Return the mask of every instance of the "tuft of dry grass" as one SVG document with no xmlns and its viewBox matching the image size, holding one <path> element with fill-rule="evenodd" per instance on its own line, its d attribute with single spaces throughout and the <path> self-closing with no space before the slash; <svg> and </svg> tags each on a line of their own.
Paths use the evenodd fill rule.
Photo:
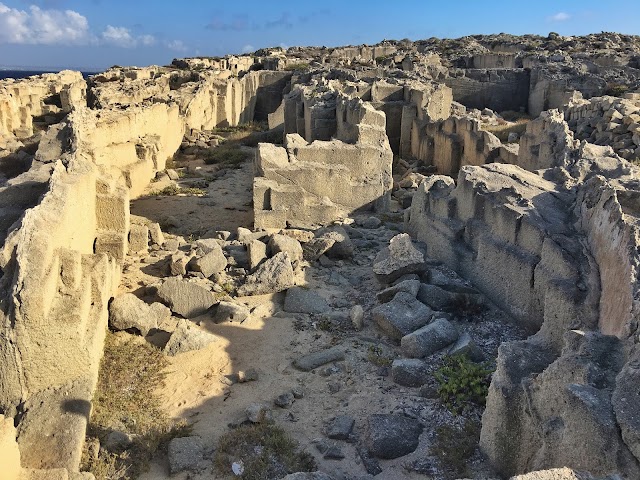
<svg viewBox="0 0 640 480">
<path fill-rule="evenodd" d="M 133 340 L 119 341 L 115 335 L 109 333 L 106 338 L 104 354 L 100 367 L 97 389 L 93 401 L 93 409 L 88 428 L 88 436 L 83 457 L 82 470 L 92 472 L 98 480 L 127 480 L 136 478 L 148 468 L 148 464 L 155 453 L 166 448 L 172 438 L 185 436 L 190 433 L 191 427 L 185 423 L 172 421 L 159 407 L 160 399 L 157 392 L 164 386 L 165 369 L 169 364 L 165 356 L 156 348 L 146 343 L 140 343 Z M 102 445 L 110 433 L 117 430 L 129 434 L 133 439 L 131 445 L 121 452 L 109 452 L 104 449 L 91 448 L 92 445 L 97 445 L 96 438 Z"/>
<path fill-rule="evenodd" d="M 509 134 L 513 132 L 518 134 L 520 136 L 525 132 L 530 119 L 525 118 L 521 118 L 512 123 L 503 123 L 495 125 L 491 124 L 482 124 L 481 129 L 494 134 L 502 143 L 507 143 L 508 141 Z"/>
<path fill-rule="evenodd" d="M 282 428 L 271 424 L 263 423 L 241 426 L 224 434 L 220 439 L 215 453 L 214 466 L 220 475 L 230 476 L 232 463 L 241 461 L 244 466 L 243 480 L 269 480 L 283 477 L 290 473 L 315 471 L 316 467 L 315 461 L 312 455 L 299 449 L 297 442 L 290 437 Z"/>
</svg>

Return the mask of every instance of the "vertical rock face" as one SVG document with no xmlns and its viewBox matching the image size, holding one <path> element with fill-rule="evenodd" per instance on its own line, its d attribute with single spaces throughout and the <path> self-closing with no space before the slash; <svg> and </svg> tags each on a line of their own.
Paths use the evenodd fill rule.
<svg viewBox="0 0 640 480">
<path fill-rule="evenodd" d="M 620 472 L 626 479 L 639 477 L 637 401 L 636 355 L 632 340 L 637 332 L 638 238 L 637 182 L 630 166 L 610 151 L 576 142 L 559 112 L 552 110 L 531 123 L 520 143 L 519 166 L 491 164 L 481 167 L 462 167 L 456 184 L 447 177 L 434 176 L 423 182 L 414 196 L 407 225 L 427 246 L 427 253 L 461 273 L 535 335 L 526 340 L 500 346 L 497 369 L 492 380 L 482 425 L 481 447 L 503 477 L 534 470 L 566 466 L 598 475 Z"/>
<path fill-rule="evenodd" d="M 393 156 L 385 132 L 385 115 L 358 99 L 340 98 L 327 116 L 332 118 L 331 126 L 325 123 L 314 122 L 306 125 L 305 130 L 308 138 L 326 138 L 335 133 L 336 139 L 329 141 L 316 140 L 309 144 L 297 134 L 286 135 L 284 148 L 268 144 L 259 144 L 256 160 L 256 168 L 259 175 L 254 180 L 254 207 L 256 228 L 282 228 L 288 226 L 325 225 L 357 210 L 383 206 L 388 200 L 391 188 L 391 171 Z M 306 119 L 315 117 L 307 115 Z"/>
</svg>

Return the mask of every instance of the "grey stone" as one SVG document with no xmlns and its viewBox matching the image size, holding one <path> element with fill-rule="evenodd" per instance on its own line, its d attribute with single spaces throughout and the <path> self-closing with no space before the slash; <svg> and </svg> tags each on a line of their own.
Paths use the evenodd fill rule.
<svg viewBox="0 0 640 480">
<path fill-rule="evenodd" d="M 255 270 L 267 257 L 267 246 L 262 241 L 258 240 L 251 240 L 247 245 L 247 253 L 248 257 L 249 267 L 251 271 Z"/>
<path fill-rule="evenodd" d="M 336 445 L 331 445 L 327 450 L 324 455 L 323 457 L 324 459 L 335 460 L 341 460 L 345 458 L 345 456 L 340 447 Z"/>
<path fill-rule="evenodd" d="M 439 286 L 427 284 L 422 284 L 417 295 L 418 299 L 432 308 L 436 310 L 448 310 L 455 314 L 455 309 L 457 305 L 481 305 L 484 303 L 483 296 L 476 290 L 472 288 L 460 285 L 454 285 L 452 284 Z"/>
<path fill-rule="evenodd" d="M 301 287 L 292 287 L 288 289 L 285 298 L 284 307 L 284 311 L 294 313 L 320 314 L 328 311 L 330 308 L 326 300 L 316 292 L 310 289 Z"/>
<path fill-rule="evenodd" d="M 420 288 L 421 284 L 419 280 L 405 280 L 405 281 L 397 283 L 392 286 L 385 289 L 377 293 L 377 298 L 379 302 L 384 303 L 388 302 L 393 299 L 398 292 L 406 292 L 410 294 L 415 298 L 417 295 Z"/>
<path fill-rule="evenodd" d="M 169 262 L 169 269 L 170 275 L 175 276 L 180 275 L 184 276 L 187 272 L 187 266 L 191 258 L 191 257 L 182 252 L 178 252 L 171 255 Z"/>
<path fill-rule="evenodd" d="M 355 422 L 353 417 L 346 415 L 342 415 L 334 418 L 329 422 L 326 429 L 326 433 L 327 437 L 331 439 L 342 440 L 347 440 L 352 432 Z"/>
<path fill-rule="evenodd" d="M 391 239 L 389 246 L 380 251 L 374 261 L 373 270 L 378 280 L 383 283 L 388 284 L 405 274 L 420 272 L 425 269 L 424 256 L 422 252 L 415 248 L 408 234 L 399 234 Z"/>
<path fill-rule="evenodd" d="M 260 403 L 255 403 L 248 406 L 246 410 L 247 417 L 250 422 L 255 423 L 269 423 L 272 419 L 272 413 L 271 408 L 267 405 Z"/>
<path fill-rule="evenodd" d="M 164 250 L 169 252 L 173 252 L 177 251 L 180 245 L 180 243 L 178 239 L 172 238 L 174 239 L 167 239 L 163 244 L 163 248 Z"/>
<path fill-rule="evenodd" d="M 341 347 L 337 346 L 328 349 L 306 355 L 294 361 L 294 366 L 300 370 L 305 371 L 310 371 L 318 367 L 331 362 L 342 360 L 345 358 L 344 350 Z"/>
<path fill-rule="evenodd" d="M 168 449 L 168 454 L 169 468 L 171 475 L 185 471 L 196 471 L 202 468 L 204 461 L 204 445 L 200 437 L 194 436 L 189 437 L 175 438 L 169 442 Z"/>
<path fill-rule="evenodd" d="M 354 328 L 357 330 L 361 330 L 364 325 L 364 311 L 362 305 L 355 305 L 350 309 L 349 316 Z"/>
<path fill-rule="evenodd" d="M 371 216 L 373 217 L 368 217 L 368 218 L 361 222 L 361 226 L 366 229 L 375 229 L 381 226 L 382 222 L 379 218 L 375 217 Z"/>
<path fill-rule="evenodd" d="M 428 356 L 446 347 L 456 341 L 459 336 L 457 329 L 447 320 L 443 318 L 437 318 L 432 323 L 402 337 L 401 342 L 401 347 L 403 352 L 407 357 L 416 358 L 420 358 Z"/>
<path fill-rule="evenodd" d="M 419 443 L 419 438 L 423 429 L 422 425 L 416 420 L 401 415 L 389 414 L 375 414 L 368 417 L 364 440 L 365 444 L 370 454 L 381 459 L 394 459 L 408 454 L 416 450 Z"/>
<path fill-rule="evenodd" d="M 416 359 L 395 359 L 392 364 L 391 373 L 392 380 L 397 384 L 408 387 L 419 387 L 428 381 L 431 376 L 426 364 L 422 360 Z"/>
<path fill-rule="evenodd" d="M 166 171 L 165 171 L 170 180 L 176 181 L 180 179 L 180 177 L 177 171 L 173 169 L 166 169 Z"/>
<path fill-rule="evenodd" d="M 126 330 L 134 328 L 139 331 L 141 335 L 145 336 L 153 329 L 158 328 L 158 324 L 171 317 L 171 312 L 166 306 L 159 304 L 149 305 L 131 293 L 127 293 L 114 298 L 109 307 L 109 323 L 111 327 L 116 330 Z"/>
<path fill-rule="evenodd" d="M 449 349 L 447 353 L 449 356 L 464 355 L 474 362 L 481 362 L 485 360 L 485 357 L 482 351 L 476 344 L 468 332 L 463 332 L 458 339 Z"/>
<path fill-rule="evenodd" d="M 331 258 L 342 259 L 347 259 L 352 257 L 354 253 L 354 246 L 349 236 L 344 228 L 340 227 L 332 227 L 329 231 L 322 234 L 320 238 L 324 238 L 335 241 L 334 243 L 326 253 L 327 256 Z"/>
<path fill-rule="evenodd" d="M 107 451 L 112 452 L 118 452 L 126 449 L 131 445 L 133 441 L 133 437 L 129 434 L 121 431 L 116 430 L 109 433 L 103 446 Z"/>
<path fill-rule="evenodd" d="M 263 231 L 253 232 L 246 228 L 242 227 L 238 227 L 237 232 L 237 237 L 239 242 L 244 244 L 248 244 L 249 242 L 263 238 L 267 236 L 267 233 Z"/>
<path fill-rule="evenodd" d="M 149 228 L 145 225 L 137 225 L 133 224 L 130 226 L 129 239 L 129 252 L 137 254 L 146 254 L 148 250 L 149 234 Z"/>
<path fill-rule="evenodd" d="M 240 323 L 247 319 L 250 315 L 250 311 L 246 306 L 226 301 L 221 301 L 218 305 L 213 319 L 215 323 L 230 322 L 236 322 Z"/>
<path fill-rule="evenodd" d="M 163 245 L 165 241 L 164 239 L 164 235 L 159 224 L 154 222 L 150 222 L 148 226 L 151 239 L 152 242 L 157 245 Z"/>
<path fill-rule="evenodd" d="M 392 339 L 399 340 L 406 335 L 422 327 L 428 323 L 432 317 L 433 313 L 431 309 L 417 300 L 410 294 L 406 292 L 399 292 L 392 301 L 379 306 L 372 310 L 373 319 L 382 330 Z"/>
<path fill-rule="evenodd" d="M 170 278 L 164 282 L 157 292 L 158 297 L 171 308 L 171 311 L 186 318 L 192 318 L 204 313 L 215 303 L 215 299 L 212 293 L 205 288 L 195 283 L 176 278 Z"/>
<path fill-rule="evenodd" d="M 275 234 L 271 238 L 268 244 L 269 252 L 273 255 L 280 253 L 288 253 L 292 262 L 304 259 L 303 258 L 303 250 L 299 241 L 287 235 Z"/>
<path fill-rule="evenodd" d="M 332 477 L 327 474 L 320 472 L 310 472 L 312 473 L 304 472 L 300 472 L 294 473 L 284 476 L 281 480 L 334 480 L 334 477 Z"/>
<path fill-rule="evenodd" d="M 278 396 L 274 401 L 275 405 L 281 408 L 288 408 L 294 403 L 295 399 L 293 393 L 289 392 L 283 394 Z"/>
<path fill-rule="evenodd" d="M 330 238 L 323 237 L 319 237 L 311 240 L 303 245 L 303 256 L 304 260 L 310 261 L 314 261 L 319 259 L 335 244 L 335 240 Z"/>
<path fill-rule="evenodd" d="M 178 354 L 201 349 L 218 340 L 217 336 L 204 330 L 187 320 L 181 318 L 176 329 L 172 334 L 168 342 L 164 348 L 164 352 L 170 356 L 174 356 Z"/>
<path fill-rule="evenodd" d="M 224 270 L 227 265 L 227 260 L 220 246 L 216 244 L 216 248 L 214 248 L 200 257 L 196 257 L 189 262 L 189 268 L 194 271 L 202 273 L 207 278 Z"/>
<path fill-rule="evenodd" d="M 248 276 L 245 284 L 238 288 L 238 296 L 256 295 L 280 292 L 286 290 L 294 285 L 294 274 L 289 255 L 281 252 L 266 261 L 252 274 Z"/>
</svg>

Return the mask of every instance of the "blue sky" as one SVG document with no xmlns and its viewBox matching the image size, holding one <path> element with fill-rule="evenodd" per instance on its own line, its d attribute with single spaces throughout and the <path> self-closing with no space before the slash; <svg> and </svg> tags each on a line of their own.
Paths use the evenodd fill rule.
<svg viewBox="0 0 640 480">
<path fill-rule="evenodd" d="M 504 32 L 516 34 L 533 33 L 545 35 L 551 30 L 567 36 L 604 31 L 640 34 L 640 0 L 619 0 L 615 2 L 600 0 L 538 0 L 530 2 L 494 0 L 482 2 L 475 0 L 342 1 L 328 0 L 313 2 L 282 0 L 275 2 L 246 0 L 238 1 L 172 0 L 0 0 L 0 65 L 92 69 L 103 69 L 114 64 L 131 65 L 168 64 L 175 57 L 203 55 L 215 56 L 252 50 L 268 46 L 321 45 L 331 46 L 377 42 L 383 39 L 458 37 L 471 34 Z"/>
</svg>

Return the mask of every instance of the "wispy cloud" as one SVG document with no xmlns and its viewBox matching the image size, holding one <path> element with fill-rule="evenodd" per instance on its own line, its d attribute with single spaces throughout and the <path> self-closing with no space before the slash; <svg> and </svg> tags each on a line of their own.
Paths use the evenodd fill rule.
<svg viewBox="0 0 640 480">
<path fill-rule="evenodd" d="M 184 42 L 180 40 L 173 40 L 166 43 L 166 47 L 173 51 L 182 53 L 187 52 L 188 48 Z"/>
<path fill-rule="evenodd" d="M 571 19 L 571 15 L 565 12 L 559 12 L 552 15 L 547 18 L 549 21 L 556 22 L 563 22 L 568 20 Z"/>
<path fill-rule="evenodd" d="M 255 47 L 252 45 L 248 44 L 242 47 L 242 53 L 250 53 L 255 51 Z"/>
<path fill-rule="evenodd" d="M 205 27 L 210 30 L 221 31 L 241 31 L 248 30 L 250 26 L 248 15 L 235 15 L 230 19 L 226 19 L 220 14 L 214 17 Z"/>
<path fill-rule="evenodd" d="M 256 20 L 252 19 L 246 14 L 239 15 L 235 15 L 231 17 L 226 16 L 223 12 L 218 12 L 210 22 L 205 25 L 206 29 L 214 31 L 257 31 L 266 30 L 289 29 L 298 24 L 306 23 L 312 20 L 312 16 L 300 17 L 294 18 L 292 14 L 287 12 L 283 12 L 276 18 Z M 327 15 L 328 11 L 323 10 L 318 12 L 318 15 Z"/>
</svg>

